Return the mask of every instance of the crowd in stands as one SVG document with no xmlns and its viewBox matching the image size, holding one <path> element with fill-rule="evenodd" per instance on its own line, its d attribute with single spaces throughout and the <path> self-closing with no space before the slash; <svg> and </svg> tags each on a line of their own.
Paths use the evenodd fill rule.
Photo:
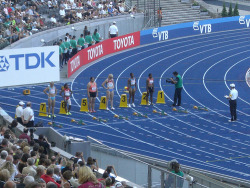
<svg viewBox="0 0 250 188">
<path fill-rule="evenodd" d="M 136 12 L 136 7 L 129 9 L 125 6 L 125 0 L 120 0 L 119 2 L 116 0 L 99 1 L 91 0 L 41 0 L 27 1 L 23 0 L 19 1 L 1 0 L 0 9 L 0 44 L 5 43 L 5 42 L 12 43 L 22 38 L 27 37 L 37 32 L 57 26 L 61 26 L 66 24 L 70 24 L 87 20 L 119 15 Z M 0 50 L 1 49 L 4 48 L 0 45 Z"/>
<path fill-rule="evenodd" d="M 66 188 L 71 188 L 75 187 L 84 188 L 102 188 L 106 187 L 119 188 L 127 187 L 125 182 L 117 182 L 116 179 L 117 174 L 115 170 L 114 166 L 108 166 L 100 179 L 96 177 L 99 168 L 97 159 L 90 157 L 85 161 L 83 152 L 76 152 L 75 156 L 68 159 L 61 156 L 60 153 L 52 152 L 50 149 L 51 146 L 46 137 L 39 135 L 38 139 L 34 139 L 33 129 L 24 128 L 22 134 L 18 137 L 15 135 L 17 123 L 14 119 L 12 123 L 9 127 L 2 126 L 0 134 L 0 188 L 57 188 L 61 187 Z"/>
</svg>

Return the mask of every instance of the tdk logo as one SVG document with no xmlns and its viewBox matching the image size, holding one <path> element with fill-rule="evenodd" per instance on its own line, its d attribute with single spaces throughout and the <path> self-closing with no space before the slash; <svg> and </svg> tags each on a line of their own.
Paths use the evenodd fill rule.
<svg viewBox="0 0 250 188">
<path fill-rule="evenodd" d="M 33 53 L 21 54 L 9 55 L 9 59 L 10 63 L 13 59 L 15 63 L 15 70 L 19 70 L 20 68 L 20 63 L 25 63 L 25 69 L 35 69 L 39 67 L 40 66 L 41 68 L 45 68 L 45 64 L 47 64 L 52 67 L 56 67 L 51 61 L 50 59 L 51 57 L 54 53 L 54 50 L 47 55 L 45 56 L 44 52 L 38 53 Z"/>
<path fill-rule="evenodd" d="M 158 32 L 158 28 L 154 28 L 152 34 L 153 38 L 159 38 L 159 41 L 163 41 L 168 39 L 168 31 L 162 31 Z"/>
<path fill-rule="evenodd" d="M 239 19 L 239 23 L 242 25 L 246 25 L 247 27 L 248 28 L 249 28 L 250 20 L 250 19 L 245 19 L 245 16 L 240 16 Z"/>
<path fill-rule="evenodd" d="M 201 34 L 206 33 L 211 33 L 212 31 L 212 25 L 210 24 L 199 25 L 199 21 L 195 22 L 194 22 L 193 26 L 193 30 L 196 31 L 200 31 Z"/>
<path fill-rule="evenodd" d="M 0 72 L 3 72 L 8 70 L 9 68 L 9 64 L 6 58 L 4 57 L 6 56 L 0 56 Z"/>
</svg>

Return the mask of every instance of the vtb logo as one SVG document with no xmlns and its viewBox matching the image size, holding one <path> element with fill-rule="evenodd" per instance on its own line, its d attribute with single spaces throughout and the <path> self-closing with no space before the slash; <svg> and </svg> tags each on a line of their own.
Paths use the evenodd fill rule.
<svg viewBox="0 0 250 188">
<path fill-rule="evenodd" d="M 3 72 L 8 70 L 9 68 L 9 64 L 5 56 L 0 56 L 0 72 Z"/>
<path fill-rule="evenodd" d="M 239 23 L 242 25 L 246 25 L 247 27 L 248 28 L 249 28 L 250 20 L 250 19 L 245 19 L 245 16 L 240 16 L 239 19 Z"/>
<path fill-rule="evenodd" d="M 167 40 L 168 38 L 168 31 L 162 31 L 158 32 L 158 28 L 154 28 L 152 34 L 153 38 L 159 38 L 159 41 Z"/>
<path fill-rule="evenodd" d="M 206 33 L 211 33 L 212 31 L 212 25 L 211 24 L 207 24 L 199 25 L 199 21 L 195 22 L 193 24 L 193 30 L 196 31 L 200 31 L 201 34 Z"/>
</svg>

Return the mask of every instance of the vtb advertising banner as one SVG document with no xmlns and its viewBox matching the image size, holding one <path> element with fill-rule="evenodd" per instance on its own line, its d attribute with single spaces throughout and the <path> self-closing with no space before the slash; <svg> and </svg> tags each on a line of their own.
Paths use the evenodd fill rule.
<svg viewBox="0 0 250 188">
<path fill-rule="evenodd" d="M 140 45 L 140 31 L 114 38 L 105 40 L 104 41 L 87 48 L 80 51 L 72 58 L 69 60 L 68 65 L 68 77 L 69 77 L 77 71 L 80 67 L 100 58 L 106 55 L 120 51 L 134 47 Z"/>
<path fill-rule="evenodd" d="M 0 50 L 0 87 L 13 86 L 20 85 L 41 83 L 53 81 L 60 81 L 59 52 L 59 46 L 47 46 L 45 47 L 28 48 L 9 50 Z"/>
</svg>

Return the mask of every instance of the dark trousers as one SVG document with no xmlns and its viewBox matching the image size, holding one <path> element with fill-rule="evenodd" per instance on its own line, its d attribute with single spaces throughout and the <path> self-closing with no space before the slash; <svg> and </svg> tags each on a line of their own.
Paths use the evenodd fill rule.
<svg viewBox="0 0 250 188">
<path fill-rule="evenodd" d="M 23 125 L 22 118 L 21 117 L 17 117 L 17 122 L 21 124 L 22 125 Z"/>
<path fill-rule="evenodd" d="M 24 124 L 24 126 L 29 127 L 34 127 L 34 121 L 30 121 L 26 124 Z"/>
<path fill-rule="evenodd" d="M 176 105 L 180 106 L 181 104 L 181 94 L 182 88 L 177 88 L 175 89 L 174 100 L 174 105 L 178 104 Z M 177 100 L 178 98 L 178 102 L 177 104 Z"/>
<path fill-rule="evenodd" d="M 62 64 L 66 63 L 66 53 L 63 53 Z"/>
<path fill-rule="evenodd" d="M 237 106 L 237 101 L 235 100 L 229 100 L 230 107 L 231 119 L 233 121 L 237 120 L 236 110 Z"/>
<path fill-rule="evenodd" d="M 117 37 L 117 35 L 115 34 L 110 34 L 111 39 L 112 38 Z"/>
</svg>

